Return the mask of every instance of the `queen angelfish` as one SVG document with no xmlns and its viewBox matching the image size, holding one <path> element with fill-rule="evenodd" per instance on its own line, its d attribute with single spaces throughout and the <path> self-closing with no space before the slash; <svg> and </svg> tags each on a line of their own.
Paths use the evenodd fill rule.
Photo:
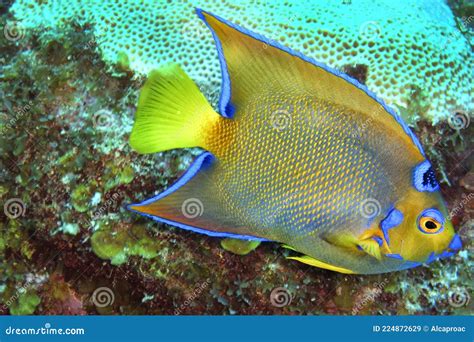
<svg viewBox="0 0 474 342">
<path fill-rule="evenodd" d="M 222 71 L 222 84 L 217 113 L 196 85 L 178 65 L 169 65 L 151 73 L 140 94 L 135 122 L 130 138 L 130 144 L 138 153 L 152 153 L 179 148 L 199 147 L 205 150 L 176 183 L 160 194 L 141 203 L 129 205 L 128 209 L 167 224 L 212 236 L 281 243 L 297 255 L 288 258 L 315 266 L 344 273 L 374 274 L 406 269 L 452 255 L 461 248 L 461 238 L 455 233 L 431 166 L 417 138 L 399 116 L 372 92 L 352 78 L 285 47 L 209 13 L 198 9 L 197 14 L 209 28 L 215 40 Z"/>
</svg>

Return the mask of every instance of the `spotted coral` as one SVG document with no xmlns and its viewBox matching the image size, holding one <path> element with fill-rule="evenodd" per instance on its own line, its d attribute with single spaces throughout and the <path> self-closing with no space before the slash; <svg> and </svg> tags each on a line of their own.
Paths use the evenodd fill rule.
<svg viewBox="0 0 474 342">
<path fill-rule="evenodd" d="M 56 27 L 67 21 L 74 20 L 82 24 L 88 23 L 94 27 L 95 38 L 104 59 L 109 63 L 118 64 L 126 57 L 128 67 L 140 73 L 147 73 L 160 64 L 171 62 L 179 62 L 188 73 L 202 85 L 211 84 L 210 92 L 215 92 L 220 76 L 217 56 L 210 34 L 194 14 L 194 7 L 198 6 L 280 42 L 339 69 L 360 65 L 368 67 L 366 85 L 388 102 L 406 108 L 413 102 L 411 89 L 423 88 L 429 103 L 424 113 L 411 113 L 415 116 L 425 116 L 435 122 L 447 118 L 456 109 L 473 110 L 472 98 L 474 78 L 470 65 L 474 62 L 472 50 L 467 40 L 457 28 L 454 15 L 442 0 L 377 1 L 363 0 L 345 4 L 338 1 L 329 2 L 322 0 L 308 2 L 296 1 L 274 2 L 250 0 L 235 1 L 230 5 L 224 2 L 206 0 L 193 2 L 175 2 L 135 0 L 119 1 L 47 1 L 17 0 L 12 7 L 12 11 L 25 28 Z"/>
</svg>

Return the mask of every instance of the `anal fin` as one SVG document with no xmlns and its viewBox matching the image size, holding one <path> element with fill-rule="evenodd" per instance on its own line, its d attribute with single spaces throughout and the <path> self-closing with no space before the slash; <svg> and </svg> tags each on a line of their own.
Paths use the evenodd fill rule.
<svg viewBox="0 0 474 342">
<path fill-rule="evenodd" d="M 329 264 L 306 255 L 298 257 L 287 257 L 287 259 L 295 260 L 306 264 L 320 268 L 326 269 L 337 272 L 347 274 L 356 274 L 352 270 Z"/>
<path fill-rule="evenodd" d="M 265 238 L 255 235 L 251 229 L 239 221 L 228 209 L 219 195 L 219 190 L 216 186 L 217 177 L 216 173 L 216 160 L 210 152 L 204 152 L 194 162 L 182 177 L 168 189 L 156 196 L 141 203 L 129 205 L 128 209 L 158 221 L 184 229 L 216 237 L 227 237 L 246 240 L 269 241 Z"/>
</svg>

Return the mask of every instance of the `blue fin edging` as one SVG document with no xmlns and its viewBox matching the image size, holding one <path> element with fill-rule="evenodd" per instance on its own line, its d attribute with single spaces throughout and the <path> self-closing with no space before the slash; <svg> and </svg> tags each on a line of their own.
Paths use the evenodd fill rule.
<svg viewBox="0 0 474 342">
<path fill-rule="evenodd" d="M 218 107 L 221 115 L 227 118 L 232 118 L 235 111 L 235 108 L 230 104 L 231 92 L 231 84 L 226 61 L 223 52 L 222 45 L 219 38 L 215 32 L 209 24 L 203 14 L 203 12 L 208 13 L 196 7 L 196 12 L 198 16 L 205 24 L 211 32 L 216 45 L 219 60 L 221 69 L 222 85 L 219 101 Z"/>
<path fill-rule="evenodd" d="M 231 88 L 230 79 L 221 43 L 217 35 L 205 19 L 203 13 L 210 15 L 226 25 L 244 34 L 265 44 L 283 51 L 291 55 L 299 58 L 336 76 L 341 78 L 357 88 L 363 91 L 371 98 L 382 106 L 400 125 L 404 131 L 411 139 L 424 158 L 425 156 L 424 151 L 418 139 L 400 116 L 381 99 L 380 99 L 364 85 L 360 83 L 356 80 L 341 72 L 289 48 L 282 45 L 275 41 L 268 39 L 261 35 L 250 31 L 209 12 L 196 7 L 196 12 L 199 18 L 203 20 L 206 25 L 210 30 L 216 43 L 221 68 L 222 78 L 222 86 L 219 104 L 219 108 L 223 116 L 231 118 L 226 112 L 227 106 L 231 97 Z"/>
<path fill-rule="evenodd" d="M 187 230 L 214 237 L 225 237 L 246 240 L 265 241 L 269 241 L 269 240 L 253 236 L 236 234 L 224 232 L 215 232 L 173 221 L 156 216 L 140 212 L 131 208 L 133 206 L 143 206 L 159 200 L 176 191 L 187 183 L 201 170 L 208 168 L 215 159 L 213 155 L 209 152 L 204 152 L 196 158 L 190 167 L 180 178 L 180 179 L 167 189 L 161 193 L 151 198 L 136 204 L 130 204 L 126 206 L 126 209 L 159 222 L 164 223 Z"/>
</svg>

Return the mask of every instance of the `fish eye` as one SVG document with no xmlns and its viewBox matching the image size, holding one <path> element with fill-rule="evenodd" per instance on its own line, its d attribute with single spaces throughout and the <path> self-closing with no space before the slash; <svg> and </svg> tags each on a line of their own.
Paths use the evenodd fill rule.
<svg viewBox="0 0 474 342">
<path fill-rule="evenodd" d="M 420 219 L 420 226 L 423 231 L 423 232 L 430 233 L 435 233 L 441 229 L 442 225 L 438 222 L 433 219 L 425 217 L 424 217 Z"/>
<path fill-rule="evenodd" d="M 435 234 L 441 232 L 443 229 L 443 225 L 444 219 L 442 215 L 438 210 L 434 209 L 430 209 L 423 212 L 420 216 L 418 220 L 418 227 L 421 232 L 428 234 Z"/>
</svg>

